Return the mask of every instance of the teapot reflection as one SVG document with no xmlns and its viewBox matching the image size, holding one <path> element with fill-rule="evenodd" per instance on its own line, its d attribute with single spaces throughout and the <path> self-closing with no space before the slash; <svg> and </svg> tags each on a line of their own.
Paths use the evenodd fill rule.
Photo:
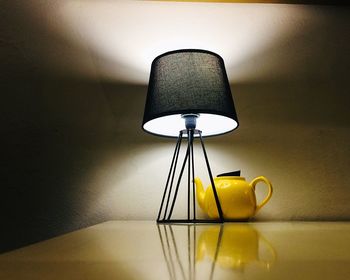
<svg viewBox="0 0 350 280">
<path fill-rule="evenodd" d="M 232 224 L 234 225 L 217 226 L 213 226 L 202 232 L 198 241 L 197 248 L 196 262 L 202 261 L 206 255 L 213 261 L 223 268 L 230 268 L 236 270 L 242 270 L 249 264 L 257 264 L 264 268 L 269 269 L 276 259 L 276 253 L 272 246 L 265 238 L 260 235 L 258 231 L 251 226 L 243 224 Z M 259 255 L 260 248 L 260 244 L 264 244 L 270 256 L 267 260 L 261 259 Z"/>
<path fill-rule="evenodd" d="M 203 279 L 230 278 L 235 277 L 235 279 L 244 277 L 246 267 L 257 267 L 258 270 L 268 273 L 276 259 L 276 253 L 273 247 L 259 232 L 256 228 L 248 224 L 241 224 L 205 225 L 166 225 L 158 226 L 158 230 L 162 247 L 164 257 L 169 273 L 170 279 Z"/>
</svg>

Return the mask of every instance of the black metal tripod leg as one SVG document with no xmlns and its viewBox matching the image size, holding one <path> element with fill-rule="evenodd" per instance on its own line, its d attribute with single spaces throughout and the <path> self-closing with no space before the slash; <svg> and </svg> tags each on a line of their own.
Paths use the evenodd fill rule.
<svg viewBox="0 0 350 280">
<path fill-rule="evenodd" d="M 222 210 L 218 195 L 216 189 L 212 174 L 207 155 L 203 141 L 202 136 L 200 131 L 199 134 L 199 135 L 206 163 L 209 175 L 212 188 L 216 204 L 219 216 L 220 221 L 224 223 L 224 219 Z"/>
<path fill-rule="evenodd" d="M 171 217 L 175 203 L 176 200 L 179 187 L 183 173 L 186 163 L 187 159 L 189 155 L 189 150 L 188 147 L 186 153 L 183 163 L 179 176 L 176 187 L 174 196 L 171 207 L 169 212 L 168 219 L 167 217 L 168 221 Z"/>
<path fill-rule="evenodd" d="M 194 132 L 195 131 L 191 130 L 189 135 L 190 143 L 190 155 L 191 159 L 192 173 L 192 189 L 193 195 L 192 193 L 193 203 L 193 219 L 195 222 L 196 218 L 196 205 L 195 200 L 196 202 L 195 195 L 195 187 L 194 176 L 195 178 L 194 171 L 194 157 L 193 146 L 194 136 Z"/>
<path fill-rule="evenodd" d="M 162 199 L 160 208 L 158 214 L 157 221 L 159 221 L 163 207 L 164 202 L 166 194 L 168 189 L 170 177 L 173 179 L 174 176 L 170 176 L 175 173 L 176 166 L 180 148 L 181 143 L 182 139 L 182 132 L 180 132 L 178 137 L 174 152 L 170 168 L 167 179 L 165 188 Z M 172 188 L 172 184 L 173 180 L 172 180 L 170 185 L 169 196 Z M 165 212 L 166 214 L 167 208 L 167 207 L 166 207 Z M 167 205 L 169 200 L 168 198 Z M 175 166 L 174 164 L 175 162 Z"/>
<path fill-rule="evenodd" d="M 187 132 L 188 138 L 188 154 L 189 152 L 188 161 L 188 172 L 187 176 L 188 178 L 187 183 L 188 187 L 187 192 L 187 219 L 190 220 L 190 189 L 191 183 L 190 179 L 191 175 L 191 139 L 190 131 L 188 128 Z"/>
<path fill-rule="evenodd" d="M 169 205 L 170 198 L 172 190 L 174 180 L 177 164 L 178 159 L 179 155 L 180 147 L 181 147 L 182 135 L 184 133 L 180 132 L 180 140 L 179 144 L 175 161 L 174 166 L 174 167 L 171 178 L 170 189 L 168 193 L 167 199 L 166 206 L 163 217 L 163 220 L 166 220 L 166 217 Z"/>
</svg>

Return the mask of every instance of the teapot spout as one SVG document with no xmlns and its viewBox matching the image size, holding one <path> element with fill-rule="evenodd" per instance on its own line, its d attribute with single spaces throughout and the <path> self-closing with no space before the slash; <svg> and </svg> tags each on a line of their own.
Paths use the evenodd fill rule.
<svg viewBox="0 0 350 280">
<path fill-rule="evenodd" d="M 199 205 L 201 208 L 201 209 L 205 211 L 204 201 L 205 199 L 205 193 L 203 185 L 200 179 L 201 178 L 196 177 L 194 180 L 196 187 L 197 200 Z"/>
</svg>

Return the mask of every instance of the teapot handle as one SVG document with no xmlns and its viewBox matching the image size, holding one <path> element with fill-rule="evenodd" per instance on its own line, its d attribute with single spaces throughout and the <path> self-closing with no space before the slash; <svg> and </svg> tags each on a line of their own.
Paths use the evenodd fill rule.
<svg viewBox="0 0 350 280">
<path fill-rule="evenodd" d="M 264 182 L 268 187 L 268 193 L 267 195 L 260 204 L 256 206 L 256 212 L 262 208 L 270 199 L 272 195 L 273 190 L 271 182 L 266 178 L 262 176 L 260 176 L 252 180 L 252 181 L 250 184 L 250 185 L 253 189 L 255 191 L 256 184 L 260 182 Z"/>
</svg>

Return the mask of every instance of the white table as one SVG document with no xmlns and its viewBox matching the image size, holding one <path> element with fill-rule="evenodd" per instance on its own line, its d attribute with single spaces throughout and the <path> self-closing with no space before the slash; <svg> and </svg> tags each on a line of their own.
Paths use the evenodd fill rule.
<svg viewBox="0 0 350 280">
<path fill-rule="evenodd" d="M 0 255 L 0 279 L 155 279 L 296 279 L 345 279 L 350 279 L 350 222 L 297 222 L 243 223 L 227 223 L 223 225 L 159 225 L 151 221 L 110 221 L 6 253 Z"/>
</svg>

